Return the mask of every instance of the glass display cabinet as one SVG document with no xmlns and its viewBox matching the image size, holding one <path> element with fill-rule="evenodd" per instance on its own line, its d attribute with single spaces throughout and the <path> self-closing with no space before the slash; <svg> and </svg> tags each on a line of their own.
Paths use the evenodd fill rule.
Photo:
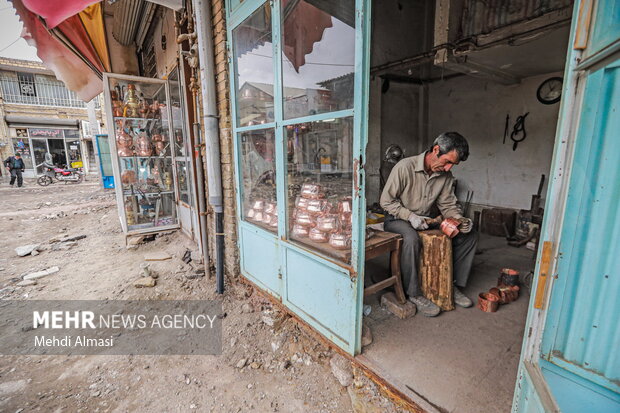
<svg viewBox="0 0 620 413">
<path fill-rule="evenodd" d="M 170 111 L 170 95 L 168 81 L 162 80 L 104 73 L 104 83 L 108 124 L 110 131 L 110 148 L 116 185 L 117 204 L 122 227 L 126 235 L 155 232 L 179 227 L 177 205 L 177 191 L 174 147 L 177 140 L 183 142 L 183 136 L 173 129 Z"/>
</svg>

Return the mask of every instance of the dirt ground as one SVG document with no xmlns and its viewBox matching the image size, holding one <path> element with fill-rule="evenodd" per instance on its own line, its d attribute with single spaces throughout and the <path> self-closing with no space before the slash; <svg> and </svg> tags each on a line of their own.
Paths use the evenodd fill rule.
<svg viewBox="0 0 620 413">
<path fill-rule="evenodd" d="M 0 299 L 40 300 L 45 299 L 141 299 L 222 299 L 225 316 L 223 322 L 223 353 L 218 356 L 0 356 L 0 412 L 80 412 L 179 412 L 183 411 L 234 412 L 399 412 L 360 371 L 350 372 L 350 364 L 345 363 L 345 372 L 351 380 L 345 388 L 335 377 L 329 360 L 336 356 L 334 351 L 305 333 L 293 320 L 281 314 L 249 287 L 238 283 L 228 282 L 226 294 L 217 297 L 214 279 L 208 276 L 193 278 L 194 270 L 203 266 L 194 262 L 186 264 L 181 260 L 186 250 L 197 248 L 183 235 L 175 231 L 128 251 L 121 231 L 113 192 L 101 190 L 96 180 L 74 185 L 56 184 L 43 188 L 28 180 L 23 188 L 11 188 L 4 181 L 0 188 Z M 156 287 L 138 289 L 132 284 L 138 277 L 145 253 L 165 251 L 173 258 L 150 266 L 158 275 Z M 17 287 L 23 275 L 58 265 L 60 272 L 38 279 L 36 285 Z M 39 255 L 19 257 L 15 252 L 16 247 L 35 243 L 41 245 Z M 86 235 L 83 239 L 64 245 L 54 241 L 56 237 Z"/>
</svg>

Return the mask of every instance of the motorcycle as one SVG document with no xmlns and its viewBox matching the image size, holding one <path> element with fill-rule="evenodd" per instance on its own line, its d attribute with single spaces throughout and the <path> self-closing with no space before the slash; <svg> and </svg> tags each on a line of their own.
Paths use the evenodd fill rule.
<svg viewBox="0 0 620 413">
<path fill-rule="evenodd" d="M 43 163 L 43 164 L 37 166 L 42 166 L 44 169 L 44 174 L 37 179 L 37 183 L 42 186 L 47 186 L 51 184 L 55 181 L 64 181 L 66 185 L 66 183 L 73 183 L 80 184 L 83 180 L 83 172 L 78 168 L 68 168 L 62 169 L 50 164 Z"/>
</svg>

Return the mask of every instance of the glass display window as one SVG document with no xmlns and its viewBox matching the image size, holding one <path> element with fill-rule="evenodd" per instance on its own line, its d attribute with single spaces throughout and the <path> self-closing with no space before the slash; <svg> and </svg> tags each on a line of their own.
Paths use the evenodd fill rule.
<svg viewBox="0 0 620 413">
<path fill-rule="evenodd" d="M 242 210 L 242 215 L 245 220 L 273 232 L 277 232 L 278 221 L 276 193 L 275 134 L 273 129 L 260 130 L 240 133 L 241 147 Z"/>
<path fill-rule="evenodd" d="M 32 169 L 33 167 L 32 155 L 31 152 L 28 138 L 13 138 L 12 141 L 14 155 L 19 152 L 24 162 L 24 164 L 26 169 Z"/>
<path fill-rule="evenodd" d="M 138 233 L 152 231 L 165 227 L 178 226 L 178 217 L 176 199 L 177 187 L 175 183 L 174 153 L 171 142 L 172 129 L 169 121 L 170 97 L 166 81 L 106 74 L 105 81 L 107 82 L 106 97 L 108 117 L 112 120 L 107 124 L 114 125 L 114 140 L 111 144 L 111 152 L 116 178 L 117 197 L 125 231 Z"/>
<path fill-rule="evenodd" d="M 353 119 L 349 117 L 290 125 L 286 127 L 287 154 L 288 216 L 289 239 L 323 253 L 345 261 L 350 260 L 352 217 L 352 169 Z"/>
<path fill-rule="evenodd" d="M 324 2 L 321 9 L 311 3 L 317 3 L 301 0 L 282 0 L 282 71 L 284 120 L 353 108 L 355 56 L 355 33 L 354 8 L 331 6 Z"/>
<path fill-rule="evenodd" d="M 236 120 L 237 126 L 248 126 L 269 123 L 274 121 L 274 86 L 273 53 L 271 19 L 271 12 L 269 3 L 265 3 L 241 24 L 233 30 L 233 40 L 236 83 L 237 88 L 236 93 Z"/>
</svg>

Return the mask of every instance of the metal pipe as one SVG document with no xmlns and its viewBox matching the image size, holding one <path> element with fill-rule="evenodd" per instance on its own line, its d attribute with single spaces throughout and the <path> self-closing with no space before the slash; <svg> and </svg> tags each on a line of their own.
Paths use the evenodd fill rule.
<svg viewBox="0 0 620 413">
<path fill-rule="evenodd" d="M 199 46 L 201 88 L 203 108 L 202 112 L 205 138 L 205 144 L 209 202 L 215 212 L 216 224 L 216 271 L 217 293 L 222 294 L 224 290 L 224 265 L 223 261 L 224 257 L 223 206 L 220 161 L 219 133 L 216 98 L 215 70 L 213 36 L 211 24 L 212 20 L 210 2 L 205 0 L 193 0 L 196 26 L 195 25 Z"/>
<path fill-rule="evenodd" d="M 200 125 L 197 121 L 193 125 L 194 133 L 195 163 L 195 167 L 197 186 L 197 193 L 199 220 L 201 239 L 201 244 L 203 255 L 205 273 L 209 275 L 209 265 L 210 259 L 207 234 L 207 216 L 205 198 L 204 175 L 203 163 L 201 149 Z M 194 107 L 198 109 L 198 97 L 194 95 L 195 99 Z"/>
</svg>

